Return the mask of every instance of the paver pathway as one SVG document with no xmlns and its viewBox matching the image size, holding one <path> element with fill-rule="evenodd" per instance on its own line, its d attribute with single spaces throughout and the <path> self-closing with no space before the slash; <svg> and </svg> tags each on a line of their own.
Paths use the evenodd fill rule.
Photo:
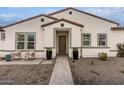
<svg viewBox="0 0 124 93">
<path fill-rule="evenodd" d="M 68 60 L 69 59 L 65 56 L 57 56 L 56 62 L 52 75 L 50 80 L 49 85 L 73 85 L 74 84 L 73 81 L 71 72 Z"/>
</svg>

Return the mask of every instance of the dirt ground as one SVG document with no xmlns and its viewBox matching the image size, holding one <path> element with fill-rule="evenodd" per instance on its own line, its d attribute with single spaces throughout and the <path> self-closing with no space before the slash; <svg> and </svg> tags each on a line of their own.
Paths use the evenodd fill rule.
<svg viewBox="0 0 124 93">
<path fill-rule="evenodd" d="M 3 85 L 3 84 L 8 85 L 47 85 L 49 82 L 54 66 L 53 64 L 40 64 L 36 65 L 0 65 L 0 84 Z"/>
<path fill-rule="evenodd" d="M 80 59 L 74 62 L 72 61 L 74 60 L 70 59 L 70 65 L 71 69 L 74 82 L 74 84 L 79 85 L 123 85 L 124 83 L 124 58 L 110 58 L 106 61 L 102 61 L 97 58 L 84 58 Z"/>
</svg>

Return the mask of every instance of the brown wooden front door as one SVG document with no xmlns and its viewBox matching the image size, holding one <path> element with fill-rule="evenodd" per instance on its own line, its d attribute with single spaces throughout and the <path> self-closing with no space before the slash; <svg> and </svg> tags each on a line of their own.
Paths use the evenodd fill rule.
<svg viewBox="0 0 124 93">
<path fill-rule="evenodd" d="M 58 45 L 59 43 L 59 54 L 66 54 L 66 36 L 59 36 L 59 40 Z"/>
</svg>

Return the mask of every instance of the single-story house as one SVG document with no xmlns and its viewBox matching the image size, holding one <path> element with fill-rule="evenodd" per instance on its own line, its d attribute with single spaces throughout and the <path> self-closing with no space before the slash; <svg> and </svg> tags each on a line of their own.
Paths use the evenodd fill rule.
<svg viewBox="0 0 124 93">
<path fill-rule="evenodd" d="M 34 50 L 35 50 L 36 56 L 38 58 L 42 58 L 40 57 L 46 58 L 46 50 L 50 48 L 51 50 L 52 48 L 52 57 L 54 58 L 59 54 L 64 54 L 70 56 L 68 57 L 72 57 L 72 52 L 74 48 L 78 49 L 79 53 L 79 57 L 98 57 L 98 53 L 104 52 L 108 54 L 109 57 L 115 57 L 117 54 L 117 44 L 120 43 L 124 43 L 124 27 L 120 27 L 118 23 L 86 12 L 73 8 L 67 8 L 62 10 L 48 14 L 43 14 L 39 15 L 23 20 L 1 27 L 0 28 L 0 54 L 1 56 L 5 56 L 7 54 L 12 53 L 19 50 L 23 53 L 27 51 Z"/>
</svg>

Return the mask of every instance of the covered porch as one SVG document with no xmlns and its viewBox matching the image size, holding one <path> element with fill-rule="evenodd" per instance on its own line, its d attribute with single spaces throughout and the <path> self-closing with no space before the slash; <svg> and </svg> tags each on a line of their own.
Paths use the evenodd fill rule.
<svg viewBox="0 0 124 93">
<path fill-rule="evenodd" d="M 46 59 L 46 52 L 48 48 L 49 50 L 49 47 L 52 51 L 52 58 L 54 58 L 58 55 L 68 55 L 71 59 L 72 57 L 73 53 L 72 55 L 73 48 L 77 48 L 79 52 L 79 59 L 81 55 L 81 34 L 83 30 L 83 25 L 76 23 L 65 19 L 61 19 L 58 21 L 52 22 L 41 26 L 44 32 L 44 42 L 45 56 Z"/>
</svg>

